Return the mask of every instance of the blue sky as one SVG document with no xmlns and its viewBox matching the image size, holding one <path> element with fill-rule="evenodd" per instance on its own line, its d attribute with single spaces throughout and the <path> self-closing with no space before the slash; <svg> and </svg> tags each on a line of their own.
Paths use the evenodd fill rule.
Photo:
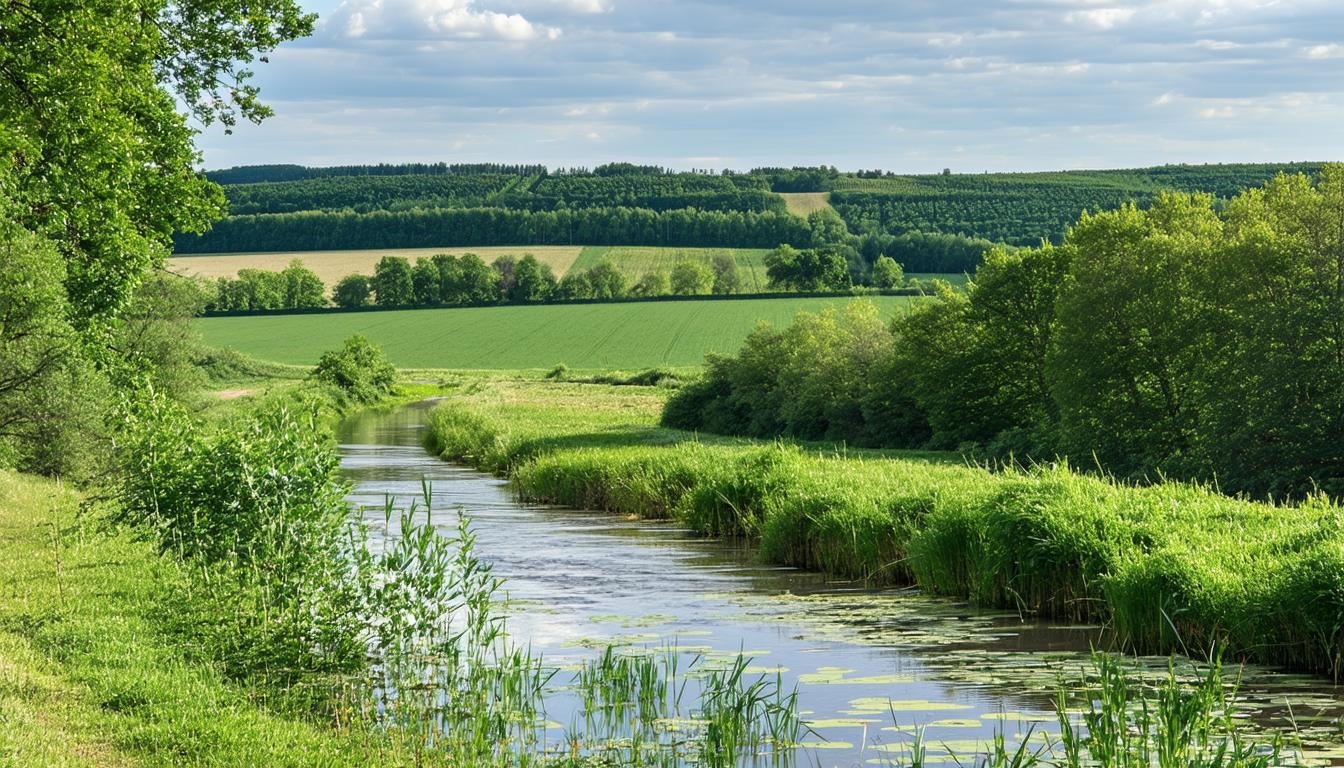
<svg viewBox="0 0 1344 768">
<path fill-rule="evenodd" d="M 901 173 L 1051 170 L 1194 163 L 1344 160 L 1344 0 L 942 0 L 658 0 L 309 0 L 321 19 L 313 37 L 284 46 L 258 67 L 255 81 L 278 114 L 260 126 L 240 126 L 231 137 L 212 127 L 198 137 L 207 169 L 257 163 L 516 162 L 568 167 L 618 161 L 713 169 L 826 164 L 846 170 L 881 168 Z"/>
</svg>

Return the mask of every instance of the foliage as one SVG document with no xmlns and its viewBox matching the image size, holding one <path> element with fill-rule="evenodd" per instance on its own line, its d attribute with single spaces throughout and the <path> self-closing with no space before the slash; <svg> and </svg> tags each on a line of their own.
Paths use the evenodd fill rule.
<svg viewBox="0 0 1344 768">
<path fill-rule="evenodd" d="M 506 399 L 490 389 L 452 399 L 432 412 L 427 440 L 432 451 L 510 476 L 529 499 L 666 519 L 712 535 L 744 534 L 758 538 L 766 561 L 889 584 L 915 584 L 921 591 L 1068 620 L 1107 621 L 1123 646 L 1144 653 L 1226 644 L 1239 658 L 1337 673 L 1340 612 L 1344 607 L 1338 506 L 1318 497 L 1291 507 L 1228 498 L 1205 486 L 1169 482 L 1140 487 L 1082 475 L 1063 463 L 992 471 L 963 464 L 886 459 L 856 451 L 845 456 L 838 445 L 820 451 L 653 428 L 624 388 L 612 388 L 608 403 L 588 385 L 548 384 L 541 388 L 513 388 Z M 665 413 L 679 397 L 699 384 L 676 390 Z"/>
<path fill-rule="evenodd" d="M 149 274 L 137 289 L 134 299 L 122 316 L 110 342 L 123 363 L 115 371 L 121 389 L 130 390 L 147 380 L 155 390 L 180 401 L 202 386 L 205 375 L 197 364 L 203 353 L 199 333 L 191 323 L 209 303 L 209 284 L 164 272 Z"/>
<path fill-rule="evenodd" d="M 174 250 L 180 254 L 287 250 L 295 251 L 357 249 L 389 247 L 424 248 L 506 245 L 646 245 L 651 246 L 773 248 L 784 242 L 806 247 L 812 236 L 806 221 L 786 213 L 742 211 L 719 212 L 685 208 L 662 211 L 623 207 L 596 207 L 535 212 L 502 208 L 442 208 L 370 213 L 305 211 L 293 213 L 234 216 L 217 223 L 206 236 L 182 235 L 174 239 Z"/>
<path fill-rule="evenodd" d="M 714 294 L 730 294 L 738 292 L 741 287 L 741 279 L 736 259 L 727 254 L 716 254 L 712 257 L 711 266 L 714 275 L 713 288 Z"/>
<path fill-rule="evenodd" d="M 607 260 L 602 260 L 588 271 L 588 282 L 591 288 L 591 297 L 598 299 L 617 299 L 626 295 L 627 289 L 627 278 L 613 263 Z"/>
<path fill-rule="evenodd" d="M 859 403 L 867 387 L 868 369 L 892 343 L 873 304 L 856 301 L 841 316 L 829 309 L 817 314 L 799 313 L 790 327 L 781 331 L 762 323 L 747 338 L 737 358 L 711 357 L 702 381 L 683 389 L 669 401 L 662 423 L 667 427 L 763 437 L 778 434 L 809 440 L 847 440 L 860 445 L 869 443 Z"/>
<path fill-rule="evenodd" d="M 84 345 L 67 318 L 69 311 L 63 283 L 67 273 L 61 256 L 52 242 L 0 217 L 0 466 L 17 467 L 25 471 L 83 477 L 94 471 L 98 455 L 97 444 L 105 438 L 103 412 L 110 395 L 107 381 L 86 358 Z"/>
<path fill-rule="evenodd" d="M 870 279 L 872 286 L 879 288 L 893 288 L 902 286 L 904 282 L 904 274 L 900 264 L 891 258 L 884 255 L 878 258 L 873 264 Z"/>
<path fill-rule="evenodd" d="M 782 244 L 765 258 L 767 273 L 772 285 L 803 291 L 841 290 L 849 287 L 852 283 L 847 261 L 837 248 L 829 246 L 799 250 Z"/>
<path fill-rule="evenodd" d="M 219 121 L 228 127 L 241 118 L 258 122 L 271 113 L 260 101 L 245 64 L 283 42 L 310 34 L 315 16 L 305 15 L 293 0 L 268 0 L 260 4 L 180 2 L 139 4 L 96 2 L 74 5 L 49 1 L 6 6 L 0 12 L 0 103 L 5 117 L 0 132 L 0 217 L 54 240 L 65 260 L 69 315 L 80 330 L 100 328 L 117 315 L 130 300 L 143 272 L 163 259 L 174 232 L 199 232 L 225 212 L 221 191 L 192 170 L 199 157 L 191 142 L 195 131 L 177 111 L 176 96 L 201 125 Z"/>
<path fill-rule="evenodd" d="M 514 286 L 509 298 L 515 301 L 538 302 L 551 298 L 557 286 L 557 281 L 550 265 L 541 263 L 532 254 L 525 254 L 518 262 L 514 272 Z"/>
<path fill-rule="evenodd" d="M 371 290 L 368 278 L 358 274 L 352 274 L 343 278 L 338 282 L 333 291 L 333 301 L 342 308 L 353 308 L 367 305 L 371 297 Z"/>
<path fill-rule="evenodd" d="M 375 268 L 375 274 L 369 282 L 377 303 L 382 306 L 397 306 L 414 304 L 415 293 L 411 267 L 406 258 L 386 255 Z"/>
<path fill-rule="evenodd" d="M 1340 332 L 1344 171 L 1334 163 L 1321 167 L 1317 183 L 1304 176 L 1279 178 L 1243 194 L 1221 208 L 1210 195 L 1158 192 L 1149 205 L 1084 215 L 1060 246 L 990 250 L 963 294 L 946 283 L 938 284 L 936 301 L 919 305 L 891 323 L 892 345 L 872 363 L 856 358 L 868 372 L 867 388 L 853 391 L 863 418 L 854 420 L 846 436 L 887 446 L 969 450 L 1005 462 L 1072 456 L 1079 464 L 1149 483 L 1164 476 L 1218 482 L 1227 491 L 1302 499 L 1320 491 L 1344 494 L 1344 334 Z M 709 358 L 706 382 L 680 392 L 667 412 L 709 431 L 762 436 L 800 433 L 774 386 L 792 350 L 749 341 L 738 358 Z M 781 246 L 769 259 L 776 276 L 798 271 L 802 253 Z"/>
<path fill-rule="evenodd" d="M 690 295 L 707 294 L 712 291 L 714 280 L 714 272 L 707 266 L 697 261 L 686 260 L 678 263 L 674 268 L 670 276 L 671 292 L 676 295 Z"/>
<path fill-rule="evenodd" d="M 278 273 L 259 269 L 239 269 L 237 278 L 221 277 L 216 280 L 211 301 L 206 303 L 206 308 L 224 311 L 240 310 L 313 308 L 326 306 L 325 286 L 317 275 L 307 268 L 300 259 L 293 259 L 284 270 Z"/>
<path fill-rule="evenodd" d="M 309 376 L 313 379 L 336 387 L 355 403 L 366 404 L 374 402 L 390 392 L 396 376 L 395 368 L 386 360 L 379 348 L 371 343 L 366 337 L 356 334 L 344 340 L 342 349 L 325 353 Z"/>
<path fill-rule="evenodd" d="M 672 283 L 668 273 L 661 271 L 651 271 L 645 273 L 635 284 L 630 291 L 632 295 L 644 297 L 653 297 L 667 295 L 672 293 Z M 575 296 L 572 298 L 585 298 L 588 296 Z M 587 282 L 586 275 L 583 280 Z"/>
</svg>

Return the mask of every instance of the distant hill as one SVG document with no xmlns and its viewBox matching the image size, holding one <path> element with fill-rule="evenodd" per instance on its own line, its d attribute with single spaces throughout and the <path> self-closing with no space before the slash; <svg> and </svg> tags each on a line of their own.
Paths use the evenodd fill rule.
<svg viewBox="0 0 1344 768">
<path fill-rule="evenodd" d="M 834 210 L 850 233 L 836 241 L 836 227 L 826 230 L 833 243 L 852 247 L 868 264 L 884 253 L 899 257 L 910 271 L 960 271 L 974 268 L 985 248 L 995 243 L 1016 247 L 1060 240 L 1083 211 L 1110 210 L 1130 202 L 1143 207 L 1163 191 L 1204 192 L 1224 201 L 1281 173 L 1318 175 L 1322 163 L 1174 165 L 1138 169 L 1025 173 L 900 175 L 879 171 L 842 172 L 834 168 L 759 168 L 747 173 L 680 173 L 659 167 L 614 163 L 592 169 L 550 169 L 540 165 L 476 164 L 387 164 L 312 168 L 296 165 L 243 166 L 206 173 L 224 187 L 233 214 L 205 236 L 178 236 L 177 253 L 494 245 L 604 245 L 749 248 L 771 247 L 784 243 L 806 248 L 816 240 L 807 222 L 790 213 L 783 194 L 789 195 L 796 212 Z M 919 255 L 928 242 L 956 257 Z"/>
</svg>

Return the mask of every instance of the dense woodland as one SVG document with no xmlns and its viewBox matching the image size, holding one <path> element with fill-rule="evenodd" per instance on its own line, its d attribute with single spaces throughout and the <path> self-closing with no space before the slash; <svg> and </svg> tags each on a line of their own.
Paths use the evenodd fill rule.
<svg viewBox="0 0 1344 768">
<path fill-rule="evenodd" d="M 207 176 L 223 184 L 232 215 L 204 236 L 182 235 L 174 238 L 178 253 L 507 245 L 620 245 L 764 248 L 813 246 L 818 238 L 801 218 L 788 214 L 781 193 L 826 191 L 844 226 L 844 244 L 863 257 L 850 257 L 852 281 L 862 283 L 879 256 L 889 256 L 910 272 L 972 272 L 990 245 L 1023 247 L 1062 242 L 1069 227 L 1085 212 L 1111 211 L 1129 202 L 1146 209 L 1161 191 L 1208 192 L 1218 209 L 1242 191 L 1263 184 L 1280 172 L 1316 174 L 1320 163 L 1171 166 L 1132 170 L 1007 174 L 946 174 L 901 176 L 878 170 L 843 173 L 834 168 L 758 168 L 746 173 L 673 172 L 660 167 L 613 163 L 590 170 L 498 165 L 393 165 L 304 168 L 300 166 L 255 166 L 211 172 Z M 828 243 L 842 242 L 830 232 L 822 238 Z"/>
<path fill-rule="evenodd" d="M 1319 491 L 1338 497 L 1344 487 L 1344 165 L 1324 167 L 1318 185 L 1307 175 L 1281 176 L 1218 207 L 1208 194 L 1164 193 L 1146 210 L 1133 205 L 1081 218 L 1062 244 L 989 254 L 965 294 L 944 285 L 936 300 L 885 323 L 870 305 L 856 305 L 841 314 L 800 315 L 791 328 L 759 327 L 737 357 L 710 357 L 704 380 L 679 391 L 665 409 L 665 425 L 719 433 L 849 441 L 857 445 L 959 449 L 1006 461 L 1072 457 L 1075 464 L 1133 478 L 1179 477 L 1209 481 L 1225 491 L 1298 498 Z"/>
</svg>

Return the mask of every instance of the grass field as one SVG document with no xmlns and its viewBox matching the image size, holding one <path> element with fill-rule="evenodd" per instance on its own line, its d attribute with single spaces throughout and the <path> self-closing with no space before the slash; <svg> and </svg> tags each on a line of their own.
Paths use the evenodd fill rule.
<svg viewBox="0 0 1344 768">
<path fill-rule="evenodd" d="M 804 218 L 814 211 L 829 207 L 830 192 L 814 192 L 812 193 L 778 193 L 784 198 L 788 211 L 793 214 Z"/>
<path fill-rule="evenodd" d="M 843 308 L 851 299 L 842 298 L 796 298 L 493 307 L 297 315 L 204 318 L 196 322 L 207 345 L 233 349 L 265 360 L 296 365 L 314 365 L 324 351 L 337 348 L 346 337 L 360 332 L 380 346 L 393 364 L 402 368 L 513 369 L 548 368 L 561 362 L 575 368 L 639 369 L 658 365 L 699 366 L 706 352 L 735 353 L 759 319 L 786 325 L 798 311 L 819 311 L 828 307 Z M 885 316 L 910 303 L 911 297 L 871 297 Z"/>
<path fill-rule="evenodd" d="M 738 266 L 742 283 L 741 291 L 747 293 L 768 292 L 766 270 L 762 258 L 771 251 L 763 249 L 671 248 L 611 246 L 590 246 L 584 248 L 582 254 L 573 262 L 572 269 L 588 269 L 603 259 L 609 259 L 634 282 L 648 273 L 661 270 L 670 274 L 674 266 L 681 261 L 690 260 L 708 264 L 716 254 L 731 254 Z"/>
<path fill-rule="evenodd" d="M 294 258 L 299 258 L 330 287 L 347 275 L 357 273 L 371 276 L 377 263 L 385 256 L 401 256 L 414 263 L 416 258 L 442 253 L 475 253 L 488 263 L 505 254 L 521 255 L 530 252 L 540 261 L 550 265 L 557 276 L 564 276 L 584 248 L 577 246 L 510 246 L 506 247 L 478 247 L 458 249 L 433 248 L 298 252 L 239 253 L 175 257 L 168 261 L 173 271 L 210 277 L 235 276 L 239 269 L 252 268 L 280 271 Z"/>
</svg>

